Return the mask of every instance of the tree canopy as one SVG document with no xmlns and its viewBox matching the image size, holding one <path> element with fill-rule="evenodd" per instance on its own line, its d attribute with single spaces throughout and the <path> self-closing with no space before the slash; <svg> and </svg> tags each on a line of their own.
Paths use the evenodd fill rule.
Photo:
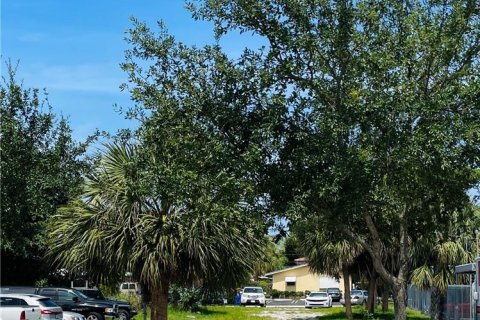
<svg viewBox="0 0 480 320">
<path fill-rule="evenodd" d="M 282 96 L 272 108 L 281 112 L 282 124 L 275 133 L 281 138 L 269 171 L 272 202 L 287 213 L 292 222 L 318 215 L 347 237 L 358 241 L 371 256 L 376 270 L 385 282 L 393 287 L 397 319 L 404 319 L 405 284 L 409 276 L 414 240 L 422 236 L 434 236 L 445 220 L 469 204 L 467 190 L 479 182 L 474 170 L 479 166 L 480 143 L 479 72 L 480 11 L 476 2 L 467 0 L 437 1 L 267 1 L 201 1 L 194 14 L 198 18 L 215 22 L 217 37 L 236 30 L 268 39 L 268 47 L 260 51 L 261 57 L 257 73 L 264 75 L 262 84 Z M 385 248 L 397 253 L 394 266 L 387 268 L 383 254 Z"/>
<path fill-rule="evenodd" d="M 232 231 L 233 240 L 223 239 L 227 247 L 209 247 L 219 235 L 216 225 L 238 227 L 243 225 L 254 234 L 270 225 L 278 214 L 285 215 L 292 224 L 318 221 L 325 231 L 307 230 L 327 244 L 358 244 L 369 255 L 376 272 L 393 291 L 396 319 L 405 319 L 405 286 L 415 264 L 416 239 L 433 243 L 451 219 L 470 205 L 467 191 L 479 183 L 480 141 L 480 9 L 474 0 L 421 1 L 323 0 L 288 1 L 280 0 L 212 0 L 189 3 L 194 18 L 214 21 L 217 39 L 235 30 L 268 40 L 268 45 L 258 49 L 245 49 L 238 59 L 230 59 L 219 43 L 201 48 L 185 46 L 170 35 L 160 22 L 158 33 L 136 20 L 127 40 L 130 46 L 122 67 L 130 78 L 124 89 L 129 90 L 136 106 L 131 113 L 142 121 L 134 148 L 114 146 L 104 154 L 104 162 L 119 154 L 120 166 L 100 166 L 85 186 L 95 191 L 60 211 L 59 221 L 70 227 L 77 211 L 84 217 L 77 229 L 91 259 L 104 250 L 119 250 L 109 263 L 120 272 L 126 263 L 155 289 L 163 289 L 156 299 L 165 299 L 166 274 L 176 279 L 176 269 L 198 278 L 209 277 L 208 269 L 219 270 L 206 262 L 211 258 L 221 264 L 228 260 L 218 259 L 232 243 L 241 243 L 238 231 Z M 204 248 L 214 248 L 219 255 L 215 258 L 204 252 Z M 64 263 L 70 262 L 71 252 L 58 260 Z M 189 242 L 185 236 L 191 234 L 200 244 Z M 57 247 L 65 249 L 71 244 L 66 240 Z M 101 233 L 112 243 L 102 242 Z"/>
<path fill-rule="evenodd" d="M 48 101 L 46 93 L 37 89 L 25 88 L 15 77 L 15 70 L 12 65 L 7 64 L 8 73 L 0 87 L 0 105 L 1 131 L 0 156 L 1 166 L 0 185 L 1 239 L 0 243 L 2 259 L 1 274 L 2 284 L 17 284 L 31 285 L 34 281 L 48 276 L 48 270 L 42 260 L 46 242 L 45 237 L 45 228 L 47 219 L 54 214 L 58 206 L 65 204 L 78 193 L 83 171 L 89 166 L 84 156 L 87 143 L 78 143 L 74 140 L 67 120 L 54 115 Z"/>
</svg>

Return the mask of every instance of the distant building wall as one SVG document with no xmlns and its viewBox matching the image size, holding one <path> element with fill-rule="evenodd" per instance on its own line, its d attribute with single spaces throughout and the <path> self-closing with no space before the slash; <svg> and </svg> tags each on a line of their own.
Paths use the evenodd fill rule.
<svg viewBox="0 0 480 320">
<path fill-rule="evenodd" d="M 322 275 L 311 272 L 308 265 L 299 266 L 277 271 L 267 274 L 272 276 L 272 289 L 280 291 L 317 291 L 320 289 L 324 289 L 334 287 L 339 287 L 343 292 L 343 278 L 338 281 L 332 277 L 326 275 Z"/>
</svg>

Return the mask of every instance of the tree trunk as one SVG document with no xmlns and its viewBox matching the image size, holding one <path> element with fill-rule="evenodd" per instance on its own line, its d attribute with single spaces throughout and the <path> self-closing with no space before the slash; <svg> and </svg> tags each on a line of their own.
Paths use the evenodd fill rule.
<svg viewBox="0 0 480 320">
<path fill-rule="evenodd" d="M 398 224 L 399 232 L 398 255 L 398 272 L 396 276 L 389 271 L 383 263 L 382 256 L 382 250 L 383 244 L 372 216 L 368 214 L 365 215 L 365 220 L 372 240 L 370 244 L 360 239 L 363 247 L 370 254 L 375 269 L 384 282 L 391 286 L 393 293 L 394 304 L 395 320 L 406 320 L 406 279 L 409 272 L 408 253 L 410 249 L 409 245 L 406 214 L 408 210 L 406 203 L 403 209 L 399 214 L 400 223 Z"/>
<path fill-rule="evenodd" d="M 442 318 L 442 296 L 438 288 L 434 287 L 432 288 L 431 297 L 431 301 L 430 312 L 431 320 L 441 320 Z"/>
<path fill-rule="evenodd" d="M 406 285 L 405 281 L 397 281 L 394 285 L 393 295 L 394 305 L 395 316 L 395 320 L 405 320 L 406 318 Z"/>
<path fill-rule="evenodd" d="M 377 288 L 377 282 L 378 276 L 375 270 L 372 270 L 370 277 L 369 282 L 367 305 L 367 309 L 369 313 L 373 314 L 375 311 L 376 302 L 377 298 L 377 292 L 376 294 Z"/>
<path fill-rule="evenodd" d="M 349 320 L 353 319 L 352 308 L 351 304 L 350 279 L 350 275 L 348 271 L 348 266 L 344 265 L 342 267 L 342 275 L 344 282 L 344 294 L 345 308 L 346 316 Z"/>
<path fill-rule="evenodd" d="M 389 303 L 389 291 L 390 293 L 389 286 L 385 283 L 383 284 L 382 297 L 382 312 L 386 312 L 388 311 Z"/>
<path fill-rule="evenodd" d="M 162 280 L 157 288 L 152 289 L 151 296 L 151 320 L 167 320 L 168 318 L 167 312 L 168 304 L 168 295 L 169 285 L 168 281 Z"/>
</svg>

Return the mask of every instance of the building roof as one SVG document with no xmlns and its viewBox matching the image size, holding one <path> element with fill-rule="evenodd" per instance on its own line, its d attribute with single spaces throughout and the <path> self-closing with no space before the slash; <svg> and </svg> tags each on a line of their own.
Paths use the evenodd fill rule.
<svg viewBox="0 0 480 320">
<path fill-rule="evenodd" d="M 301 268 L 309 265 L 307 264 L 301 264 L 303 265 L 298 265 L 291 267 L 275 271 L 270 272 L 265 274 L 265 276 L 269 276 L 280 273 L 291 270 Z"/>
<path fill-rule="evenodd" d="M 301 258 L 294 259 L 294 262 L 297 264 L 304 264 L 309 262 L 307 261 L 309 261 L 307 257 L 299 257 Z"/>
</svg>

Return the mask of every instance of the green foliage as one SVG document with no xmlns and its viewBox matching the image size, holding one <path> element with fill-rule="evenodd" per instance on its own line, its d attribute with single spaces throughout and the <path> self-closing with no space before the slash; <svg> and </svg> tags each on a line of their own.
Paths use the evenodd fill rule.
<svg viewBox="0 0 480 320">
<path fill-rule="evenodd" d="M 420 238 L 418 244 L 412 252 L 412 259 L 414 266 L 410 279 L 411 283 L 419 288 L 432 290 L 432 300 L 430 311 L 433 317 L 439 316 L 442 312 L 441 297 L 446 295 L 448 285 L 456 283 L 453 272 L 455 267 L 453 266 L 472 262 L 478 253 L 477 242 L 477 231 L 480 226 L 480 218 L 477 207 L 471 206 L 462 211 L 453 213 L 444 223 L 442 230 L 436 233 L 434 237 L 429 236 Z"/>
<path fill-rule="evenodd" d="M 78 143 L 73 140 L 67 119 L 55 117 L 48 102 L 46 92 L 41 92 L 37 89 L 27 89 L 16 79 L 14 66 L 7 64 L 7 74 L 0 85 L 1 151 L 0 209 L 2 216 L 2 228 L 0 245 L 2 256 L 2 283 L 32 285 L 35 279 L 48 276 L 48 272 L 45 268 L 41 259 L 46 244 L 45 233 L 46 220 L 54 214 L 58 206 L 66 204 L 70 199 L 78 194 L 83 174 L 88 167 L 88 162 L 84 155 L 87 146 L 91 139 L 84 143 Z"/>
<path fill-rule="evenodd" d="M 274 299 L 279 298 L 281 294 L 281 291 L 274 289 L 272 289 L 270 296 Z"/>
<path fill-rule="evenodd" d="M 363 312 L 362 319 L 365 320 L 376 320 L 380 318 L 375 317 L 375 314 L 368 312 L 368 310 L 364 310 Z"/>
<path fill-rule="evenodd" d="M 317 319 L 340 320 L 346 319 L 346 315 L 343 308 L 325 308 L 309 310 L 301 308 L 267 308 L 267 310 L 260 308 L 237 308 L 218 306 L 209 306 L 201 309 L 198 313 L 192 314 L 188 312 L 173 310 L 169 313 L 169 319 L 176 320 L 182 320 L 194 317 L 199 320 L 235 320 L 242 319 L 257 320 L 266 319 L 265 314 L 267 312 L 273 316 L 291 319 L 295 319 L 312 318 Z M 429 317 L 411 309 L 407 309 L 407 319 L 414 320 L 427 320 Z M 378 318 L 386 320 L 394 320 L 393 310 L 389 312 L 378 312 Z M 363 307 L 359 306 L 354 308 L 354 319 L 362 319 L 365 311 Z"/>
<path fill-rule="evenodd" d="M 45 287 L 49 286 L 48 279 L 44 278 L 42 279 L 38 279 L 40 280 L 35 281 L 35 287 L 40 287 L 38 288 Z"/>
<path fill-rule="evenodd" d="M 302 247 L 294 233 L 289 234 L 285 239 L 284 244 L 284 254 L 287 260 L 287 265 L 295 265 L 295 264 L 294 260 L 303 256 L 305 251 L 303 246 Z"/>
<path fill-rule="evenodd" d="M 200 282 L 211 288 L 231 287 L 245 279 L 260 254 L 261 243 L 250 224 L 242 217 L 240 204 L 227 202 L 213 202 L 208 189 L 199 194 L 199 198 L 184 199 L 181 193 L 174 202 L 160 198 L 163 185 L 157 185 L 155 170 L 157 161 L 163 161 L 163 158 L 150 157 L 150 151 L 139 145 L 114 144 L 106 146 L 98 165 L 86 181 L 82 196 L 61 209 L 49 222 L 49 256 L 56 265 L 64 267 L 76 273 L 86 272 L 98 283 L 115 283 L 128 271 L 132 271 L 134 277 L 139 279 L 152 300 L 158 298 L 172 284 L 189 285 Z M 185 301 L 186 306 L 192 301 L 186 296 Z M 158 303 L 154 303 L 155 307 L 166 309 Z"/>
<path fill-rule="evenodd" d="M 311 292 L 307 291 L 284 291 L 273 289 L 271 292 L 270 296 L 274 299 L 279 298 L 294 299 L 298 299 L 305 298 L 305 295 L 309 294 Z"/>
<path fill-rule="evenodd" d="M 467 190 L 479 183 L 474 171 L 479 167 L 480 141 L 480 109 L 477 104 L 480 85 L 480 21 L 476 3 L 468 0 L 399 2 L 395 1 L 233 1 L 220 0 L 203 2 L 194 11 L 194 17 L 214 22 L 218 38 L 235 29 L 265 38 L 270 46 L 257 52 L 261 61 L 256 60 L 257 74 L 264 76 L 259 85 L 278 97 L 275 106 L 266 104 L 264 109 L 280 111 L 283 125 L 273 126 L 277 143 L 272 145 L 275 160 L 267 164 L 270 196 L 274 210 L 286 212 L 291 222 L 312 220 L 317 217 L 324 222 L 327 240 L 335 231 L 343 234 L 338 240 L 349 239 L 361 245 L 373 259 L 377 271 L 386 283 L 394 286 L 394 297 L 399 318 L 405 317 L 401 292 L 405 286 L 397 281 L 406 281 L 410 271 L 410 253 L 414 248 L 412 239 L 435 242 L 436 234 L 441 231 L 452 214 L 468 206 Z"/>
<path fill-rule="evenodd" d="M 272 238 L 269 236 L 264 236 L 264 243 L 261 249 L 263 255 L 256 262 L 253 273 L 252 275 L 254 279 L 257 279 L 265 274 L 265 273 L 281 269 L 286 265 L 287 259 L 284 254 L 284 250 L 278 245 L 274 243 Z"/>
<path fill-rule="evenodd" d="M 200 304 L 202 296 L 201 289 L 193 287 L 188 288 L 176 286 L 173 286 L 169 292 L 169 302 L 172 303 L 173 307 L 181 310 L 190 311 L 198 311 L 200 308 Z"/>
<path fill-rule="evenodd" d="M 118 283 L 114 283 L 114 284 L 107 285 L 103 284 L 99 284 L 98 287 L 99 289 L 105 297 L 111 297 L 118 296 L 120 295 L 119 290 Z M 130 295 L 126 295 L 124 296 L 128 296 Z"/>
</svg>

